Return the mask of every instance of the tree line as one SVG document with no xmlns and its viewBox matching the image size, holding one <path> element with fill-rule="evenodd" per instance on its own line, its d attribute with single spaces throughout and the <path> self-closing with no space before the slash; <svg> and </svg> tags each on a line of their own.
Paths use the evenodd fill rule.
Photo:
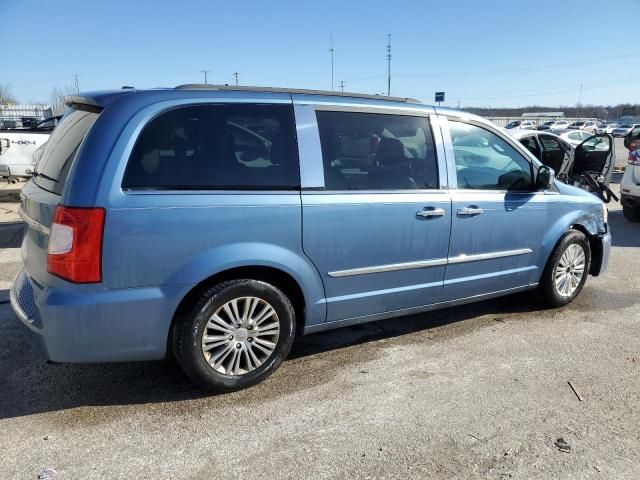
<svg viewBox="0 0 640 480">
<path fill-rule="evenodd" d="M 513 108 L 475 107 L 467 107 L 462 110 L 485 117 L 521 117 L 523 113 L 559 112 L 563 112 L 566 117 L 596 118 L 604 120 L 614 120 L 621 117 L 640 117 L 640 104 L 627 104 L 610 105 L 606 106 L 600 105 L 582 105 L 577 107 L 561 106 L 532 106 Z"/>
</svg>

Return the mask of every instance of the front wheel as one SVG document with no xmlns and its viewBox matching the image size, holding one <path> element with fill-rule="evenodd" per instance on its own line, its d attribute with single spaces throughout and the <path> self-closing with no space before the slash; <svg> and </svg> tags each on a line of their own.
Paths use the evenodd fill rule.
<svg viewBox="0 0 640 480">
<path fill-rule="evenodd" d="M 550 257 L 542 275 L 538 290 L 539 295 L 544 303 L 552 307 L 557 307 L 565 305 L 571 302 L 578 296 L 586 281 L 590 267 L 591 255 L 589 241 L 583 233 L 575 230 L 571 230 L 563 236 Z"/>
<path fill-rule="evenodd" d="M 289 353 L 295 334 L 295 315 L 293 306 L 287 296 L 276 287 L 265 282 L 251 279 L 240 279 L 223 282 L 203 292 L 186 312 L 177 319 L 173 334 L 173 348 L 177 361 L 188 376 L 205 389 L 217 391 L 231 391 L 251 386 L 265 379 L 276 370 Z"/>
</svg>

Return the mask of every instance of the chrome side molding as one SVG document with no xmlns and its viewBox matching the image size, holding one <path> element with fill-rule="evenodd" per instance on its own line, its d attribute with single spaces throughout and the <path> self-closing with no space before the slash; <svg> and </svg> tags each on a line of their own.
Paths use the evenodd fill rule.
<svg viewBox="0 0 640 480">
<path fill-rule="evenodd" d="M 469 255 L 460 255 L 455 257 L 426 260 L 384 265 L 349 269 L 330 272 L 328 272 L 328 276 L 336 278 L 386 272 L 442 266 L 450 264 L 456 264 L 494 259 L 529 254 L 534 252 L 529 248 L 518 249 Z"/>
<path fill-rule="evenodd" d="M 449 258 L 448 264 L 456 264 L 469 262 L 486 260 L 507 257 L 523 255 L 533 253 L 533 250 L 529 248 L 522 248 L 524 249 L 519 249 L 502 251 L 478 254 L 468 255 L 461 255 L 454 257 Z"/>
</svg>

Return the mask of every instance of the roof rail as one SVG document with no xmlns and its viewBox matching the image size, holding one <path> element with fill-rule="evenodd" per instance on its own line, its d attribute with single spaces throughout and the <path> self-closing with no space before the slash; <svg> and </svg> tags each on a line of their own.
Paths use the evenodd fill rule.
<svg viewBox="0 0 640 480">
<path fill-rule="evenodd" d="M 185 84 L 174 87 L 177 90 L 207 90 L 230 91 L 265 92 L 274 93 L 305 94 L 358 98 L 399 102 L 407 103 L 422 104 L 419 100 L 407 97 L 396 97 L 346 92 L 326 91 L 322 90 L 302 89 L 271 87 L 241 86 L 227 85 L 198 84 Z"/>
</svg>

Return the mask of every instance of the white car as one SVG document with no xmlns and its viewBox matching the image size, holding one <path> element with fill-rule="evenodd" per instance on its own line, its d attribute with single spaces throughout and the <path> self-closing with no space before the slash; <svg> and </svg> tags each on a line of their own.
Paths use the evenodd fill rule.
<svg viewBox="0 0 640 480">
<path fill-rule="evenodd" d="M 57 117 L 44 120 L 31 129 L 0 130 L 0 177 L 6 177 L 9 181 L 13 181 L 19 178 L 31 178 L 31 173 L 34 169 L 34 153 L 47 142 L 54 127 L 57 122 Z"/>
<path fill-rule="evenodd" d="M 546 131 L 511 130 L 507 132 L 521 143 L 541 162 L 552 168 L 556 173 L 558 179 L 566 183 L 580 187 L 585 188 L 584 179 L 580 177 L 586 172 L 591 173 L 595 178 L 606 186 L 610 184 L 615 163 L 615 145 L 610 135 L 594 135 L 582 131 L 570 131 L 570 133 L 586 133 L 588 137 L 578 145 L 574 146 L 556 134 Z"/>
<path fill-rule="evenodd" d="M 537 127 L 537 130 L 550 130 L 565 129 L 569 126 L 569 122 L 565 120 L 553 120 L 551 121 L 547 121 L 545 122 L 541 125 Z"/>
<path fill-rule="evenodd" d="M 537 127 L 536 123 L 532 121 L 521 120 L 518 120 L 510 122 L 506 127 L 503 128 L 510 130 L 513 129 L 534 129 Z"/>
<path fill-rule="evenodd" d="M 628 142 L 625 138 L 625 145 L 629 150 L 628 164 L 626 168 L 620 185 L 621 201 L 625 218 L 632 222 L 640 222 L 640 150 L 638 150 L 639 144 L 640 130 L 639 128 L 637 134 L 632 134 Z"/>
<path fill-rule="evenodd" d="M 559 136 L 565 141 L 574 147 L 578 146 L 580 144 L 592 136 L 594 135 L 584 130 L 566 130 L 564 131 L 558 131 L 554 132 Z"/>
<path fill-rule="evenodd" d="M 599 125 L 596 129 L 596 133 L 599 134 L 607 133 L 608 134 L 612 134 L 612 131 L 620 125 L 616 123 L 606 124 L 607 123 Z"/>
</svg>

